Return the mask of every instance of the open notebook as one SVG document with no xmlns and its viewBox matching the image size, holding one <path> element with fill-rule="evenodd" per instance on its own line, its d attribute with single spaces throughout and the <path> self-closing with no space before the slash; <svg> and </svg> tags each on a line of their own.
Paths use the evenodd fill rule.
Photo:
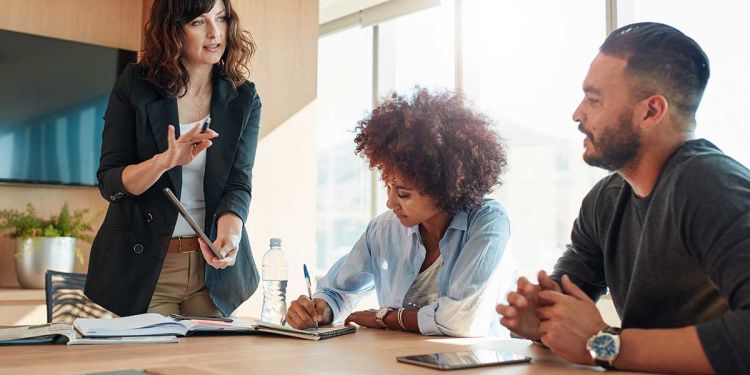
<svg viewBox="0 0 750 375">
<path fill-rule="evenodd" d="M 136 336 L 151 335 L 167 335 L 186 336 L 196 333 L 210 333 L 214 334 L 229 333 L 240 333 L 251 334 L 261 332 L 313 340 L 319 340 L 355 332 L 357 327 L 322 327 L 317 329 L 298 330 L 290 327 L 277 325 L 252 319 L 234 319 L 230 322 L 207 320 L 179 320 L 152 313 L 147 313 L 127 317 L 108 319 L 76 319 L 73 326 L 86 337 Z"/>
<path fill-rule="evenodd" d="M 108 319 L 76 319 L 73 325 L 84 337 L 136 336 L 159 335 L 167 335 L 186 336 L 194 333 L 203 332 L 219 333 L 228 332 L 246 332 L 250 333 L 255 331 L 254 321 L 236 319 L 230 322 L 207 320 L 179 320 L 154 313 L 147 313 L 125 317 Z"/>
<path fill-rule="evenodd" d="M 173 335 L 157 336 L 117 337 L 111 337 L 93 338 L 81 337 L 70 324 L 64 323 L 47 323 L 38 325 L 8 327 L 0 329 L 0 345 L 21 345 L 67 343 L 69 345 L 86 345 L 144 343 L 178 343 L 177 337 Z"/>
</svg>

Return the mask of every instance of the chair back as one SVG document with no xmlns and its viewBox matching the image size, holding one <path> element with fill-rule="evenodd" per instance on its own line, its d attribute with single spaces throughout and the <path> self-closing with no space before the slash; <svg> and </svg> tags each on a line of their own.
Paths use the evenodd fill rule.
<svg viewBox="0 0 750 375">
<path fill-rule="evenodd" d="M 47 315 L 47 323 L 67 323 L 72 324 L 76 318 L 112 318 L 112 313 L 93 302 L 83 292 L 86 279 L 86 274 L 69 273 L 50 270 L 46 272 L 45 288 Z"/>
</svg>

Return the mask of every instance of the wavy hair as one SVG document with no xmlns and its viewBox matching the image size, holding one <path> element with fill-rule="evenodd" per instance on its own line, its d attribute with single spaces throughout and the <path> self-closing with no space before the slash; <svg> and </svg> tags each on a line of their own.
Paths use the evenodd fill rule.
<svg viewBox="0 0 750 375">
<path fill-rule="evenodd" d="M 493 122 L 487 117 L 468 106 L 463 95 L 449 91 L 433 92 L 417 87 L 412 96 L 408 97 L 395 94 L 373 110 L 371 114 L 359 122 L 355 130 L 356 154 L 368 158 L 370 167 L 381 171 L 383 180 L 387 181 L 396 174 L 412 183 L 421 194 L 434 198 L 441 209 L 450 214 L 481 206 L 484 196 L 501 183 L 500 177 L 507 165 L 506 152 L 502 141 L 492 128 Z"/>
<path fill-rule="evenodd" d="M 243 83 L 249 73 L 249 62 L 257 49 L 251 34 L 240 27 L 239 19 L 229 0 L 155 0 L 152 6 L 149 19 L 145 25 L 144 45 L 140 65 L 146 70 L 145 79 L 175 96 L 186 95 L 190 77 L 181 61 L 183 49 L 183 27 L 197 17 L 211 10 L 216 1 L 224 1 L 228 25 L 226 39 L 226 48 L 219 63 L 222 77 L 228 80 L 235 89 Z"/>
</svg>

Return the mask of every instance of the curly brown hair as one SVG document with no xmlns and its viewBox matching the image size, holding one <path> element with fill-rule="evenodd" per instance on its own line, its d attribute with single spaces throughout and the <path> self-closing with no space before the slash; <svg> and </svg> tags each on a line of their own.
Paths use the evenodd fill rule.
<svg viewBox="0 0 750 375">
<path fill-rule="evenodd" d="M 410 98 L 395 94 L 376 108 L 365 118 L 359 122 L 355 130 L 356 154 L 368 158 L 370 167 L 380 170 L 384 181 L 388 181 L 397 174 L 413 183 L 421 194 L 434 198 L 441 209 L 450 214 L 481 206 L 484 196 L 501 183 L 500 177 L 507 165 L 506 152 L 501 139 L 492 129 L 493 122 L 486 116 L 470 108 L 462 94 L 449 91 L 432 91 L 417 87 Z"/>
<path fill-rule="evenodd" d="M 174 95 L 182 96 L 186 94 L 190 76 L 181 61 L 183 45 L 182 40 L 183 26 L 199 16 L 210 11 L 217 0 L 154 0 L 145 29 L 144 47 L 140 63 L 146 70 L 146 80 Z M 226 47 L 219 64 L 224 78 L 228 80 L 235 89 L 243 83 L 249 73 L 248 63 L 257 49 L 251 34 L 240 27 L 239 19 L 229 0 L 218 0 L 224 2 L 228 25 L 226 40 Z"/>
</svg>

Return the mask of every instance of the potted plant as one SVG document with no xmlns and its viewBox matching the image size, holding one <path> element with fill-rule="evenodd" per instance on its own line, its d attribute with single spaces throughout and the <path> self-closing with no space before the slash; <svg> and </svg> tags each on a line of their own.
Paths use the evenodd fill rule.
<svg viewBox="0 0 750 375">
<path fill-rule="evenodd" d="M 67 203 L 64 204 L 59 214 L 46 220 L 38 217 L 33 206 L 29 202 L 25 212 L 14 210 L 0 210 L 0 230 L 11 229 L 10 236 L 16 239 L 15 263 L 18 282 L 24 288 L 45 288 L 45 274 L 48 269 L 64 272 L 74 272 L 76 258 L 82 264 L 83 258 L 80 250 L 77 245 L 77 240 L 92 242 L 92 230 L 91 223 L 93 218 L 85 219 L 88 210 L 77 210 L 71 214 Z"/>
</svg>

